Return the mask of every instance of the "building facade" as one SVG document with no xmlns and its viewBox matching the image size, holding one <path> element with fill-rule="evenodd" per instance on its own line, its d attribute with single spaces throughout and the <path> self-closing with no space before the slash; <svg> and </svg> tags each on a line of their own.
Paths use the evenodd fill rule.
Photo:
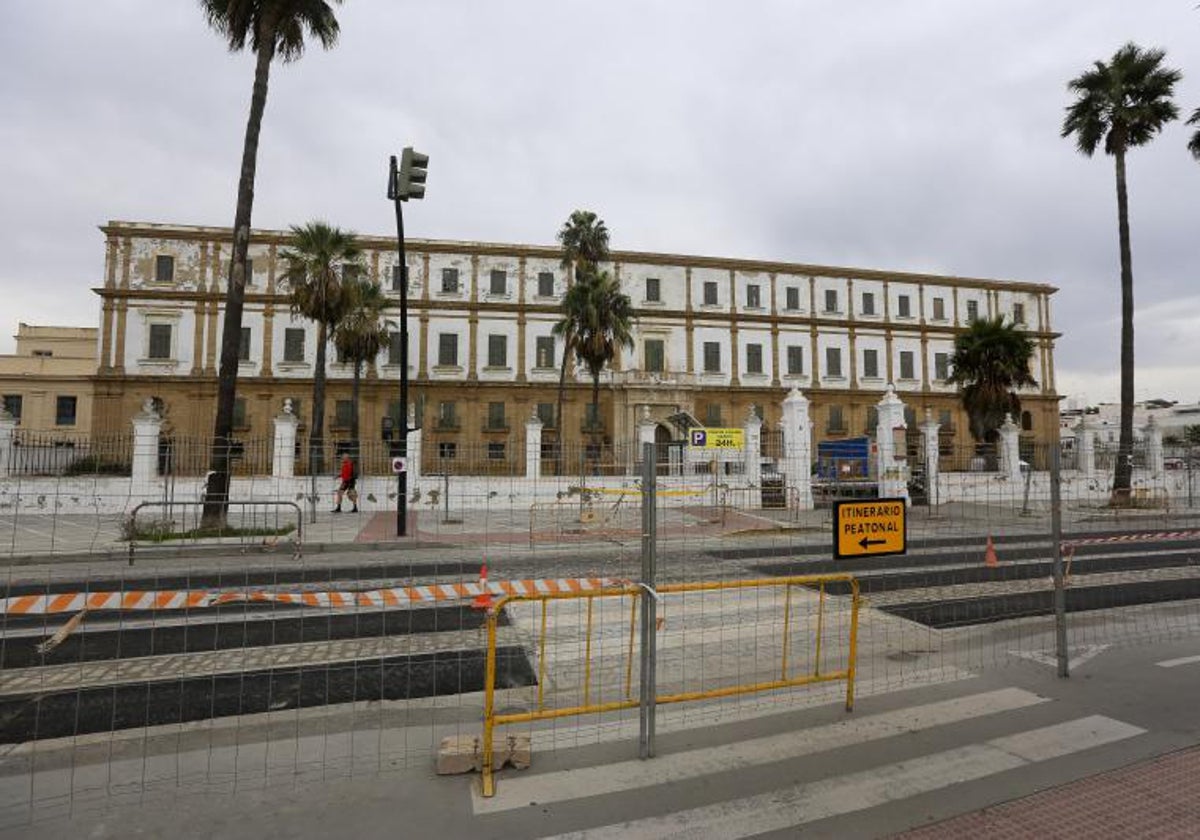
<svg viewBox="0 0 1200 840">
<path fill-rule="evenodd" d="M 739 426 L 753 409 L 775 429 L 783 397 L 795 386 L 811 399 L 814 442 L 874 433 L 874 408 L 890 382 L 917 420 L 929 413 L 942 423 L 944 442 L 964 445 L 971 441 L 956 389 L 946 383 L 954 337 L 972 318 L 1005 314 L 1027 330 L 1036 347 L 1033 374 L 1039 385 L 1022 393 L 1022 426 L 1032 439 L 1057 440 L 1058 422 L 1050 285 L 760 261 L 615 251 L 605 268 L 615 274 L 635 307 L 634 346 L 623 350 L 603 377 L 599 418 L 588 417 L 592 386 L 585 371 L 570 371 L 563 417 L 554 417 L 563 347 L 552 331 L 572 276 L 554 247 L 411 239 L 407 244 L 410 389 L 428 449 L 447 459 L 470 447 L 485 448 L 492 460 L 520 463 L 526 419 L 540 416 L 547 440 L 559 435 L 565 444 L 594 439 L 584 432 L 598 425 L 597 440 L 616 446 L 631 443 L 648 406 L 660 441 L 682 440 L 686 421 L 711 426 Z M 226 228 L 112 222 L 102 228 L 106 241 L 96 376 L 93 430 L 98 434 L 124 430 L 146 397 L 160 400 L 174 434 L 202 439 L 212 433 L 230 239 Z M 266 437 L 284 399 L 292 399 L 303 428 L 309 422 L 316 327 L 289 312 L 280 253 L 289 242 L 286 232 L 255 230 L 251 240 L 235 424 L 238 436 Z M 362 438 L 381 437 L 387 420 L 398 420 L 399 332 L 365 375 L 359 408 Z M 326 428 L 334 439 L 348 436 L 351 369 L 330 347 Z M 394 238 L 360 237 L 367 272 L 398 302 L 401 281 Z"/>
<path fill-rule="evenodd" d="M 0 355 L 0 404 L 16 420 L 18 428 L 26 435 L 35 434 L 53 438 L 69 438 L 88 435 L 92 426 L 92 378 L 97 371 L 97 345 L 98 329 L 94 327 L 39 326 L 19 323 L 15 355 Z"/>
</svg>

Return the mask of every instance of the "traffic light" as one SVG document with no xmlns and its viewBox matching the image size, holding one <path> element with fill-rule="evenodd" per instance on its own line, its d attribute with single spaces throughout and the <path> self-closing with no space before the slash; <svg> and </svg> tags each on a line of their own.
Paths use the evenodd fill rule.
<svg viewBox="0 0 1200 840">
<path fill-rule="evenodd" d="M 410 146 L 403 149 L 394 189 L 390 191 L 389 198 L 402 200 L 415 199 L 420 199 L 424 197 L 429 156 L 415 151 Z"/>
</svg>

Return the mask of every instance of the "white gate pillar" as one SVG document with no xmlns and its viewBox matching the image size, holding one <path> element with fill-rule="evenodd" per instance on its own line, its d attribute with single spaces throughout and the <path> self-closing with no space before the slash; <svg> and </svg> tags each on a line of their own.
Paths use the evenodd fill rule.
<svg viewBox="0 0 1200 840">
<path fill-rule="evenodd" d="M 1082 415 L 1076 428 L 1077 450 L 1077 467 L 1087 479 L 1093 477 L 1095 473 L 1095 463 L 1094 432 L 1088 424 L 1086 415 Z"/>
<path fill-rule="evenodd" d="M 745 446 L 744 453 L 744 475 L 747 483 L 758 486 L 761 482 L 761 433 L 762 421 L 755 411 L 755 406 L 751 405 L 748 416 L 744 425 Z"/>
<path fill-rule="evenodd" d="M 297 437 L 298 419 L 295 415 L 292 400 L 289 398 L 284 400 L 282 412 L 273 418 L 272 476 L 276 478 L 293 478 L 295 473 L 295 446 Z"/>
<path fill-rule="evenodd" d="M 999 430 L 999 470 L 1009 481 L 1020 482 L 1021 478 L 1019 448 L 1019 434 L 1020 430 L 1013 420 L 1011 413 L 1006 413 L 1004 422 Z"/>
<path fill-rule="evenodd" d="M 924 422 L 919 426 L 922 436 L 924 453 L 926 489 L 928 500 L 930 507 L 938 505 L 939 493 L 940 455 L 939 442 L 940 424 L 934 421 L 931 409 L 926 409 Z"/>
<path fill-rule="evenodd" d="M 896 432 L 907 428 L 904 412 L 904 404 L 895 393 L 893 385 L 889 383 L 884 396 L 877 405 L 878 426 L 876 430 L 878 486 L 880 498 L 903 498 L 908 501 L 908 472 L 906 455 L 902 450 L 897 452 Z"/>
<path fill-rule="evenodd" d="M 422 476 L 422 429 L 416 427 L 416 410 L 415 405 L 410 405 L 406 427 L 409 431 L 407 435 L 406 460 L 409 487 Z"/>
<path fill-rule="evenodd" d="M 794 385 L 787 397 L 783 400 L 781 428 L 783 432 L 784 458 L 784 471 L 789 492 L 795 495 L 799 510 L 811 510 L 813 506 L 812 491 L 812 448 L 811 444 L 812 422 L 809 413 L 809 402 Z"/>
<path fill-rule="evenodd" d="M 541 478 L 541 452 L 543 424 L 534 406 L 531 416 L 525 421 L 525 474 L 527 478 Z"/>
<path fill-rule="evenodd" d="M 6 477 L 11 471 L 15 471 L 15 460 L 13 452 L 13 443 L 16 420 L 0 403 L 0 478 Z"/>
<path fill-rule="evenodd" d="M 1164 469 L 1164 460 L 1162 430 L 1158 424 L 1154 415 L 1150 415 L 1148 423 L 1145 429 L 1147 462 L 1146 466 L 1152 477 L 1161 479 Z"/>
<path fill-rule="evenodd" d="M 158 453 L 162 419 L 157 412 L 152 399 L 147 398 L 144 402 L 140 413 L 134 416 L 132 422 L 134 433 L 131 473 L 135 494 L 145 492 L 144 485 L 153 481 L 158 475 Z"/>
</svg>

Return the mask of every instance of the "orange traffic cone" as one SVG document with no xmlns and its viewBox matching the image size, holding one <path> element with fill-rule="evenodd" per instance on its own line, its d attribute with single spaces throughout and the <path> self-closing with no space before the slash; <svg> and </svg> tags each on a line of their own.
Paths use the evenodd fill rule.
<svg viewBox="0 0 1200 840">
<path fill-rule="evenodd" d="M 998 558 L 996 553 L 992 536 L 989 534 L 984 558 L 985 566 L 989 568 L 999 568 Z"/>
<path fill-rule="evenodd" d="M 479 581 L 481 593 L 473 599 L 471 606 L 475 609 L 484 610 L 489 610 L 492 606 L 492 596 L 488 588 L 488 574 L 486 562 L 485 560 L 481 566 Z"/>
</svg>

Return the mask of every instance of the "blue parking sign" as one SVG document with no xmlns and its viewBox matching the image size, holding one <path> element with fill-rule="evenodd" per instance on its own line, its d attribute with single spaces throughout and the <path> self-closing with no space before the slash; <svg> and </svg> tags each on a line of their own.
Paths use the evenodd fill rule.
<svg viewBox="0 0 1200 840">
<path fill-rule="evenodd" d="M 705 447 L 707 440 L 707 430 L 703 429 L 692 429 L 690 432 L 690 445 L 696 447 Z"/>
</svg>

